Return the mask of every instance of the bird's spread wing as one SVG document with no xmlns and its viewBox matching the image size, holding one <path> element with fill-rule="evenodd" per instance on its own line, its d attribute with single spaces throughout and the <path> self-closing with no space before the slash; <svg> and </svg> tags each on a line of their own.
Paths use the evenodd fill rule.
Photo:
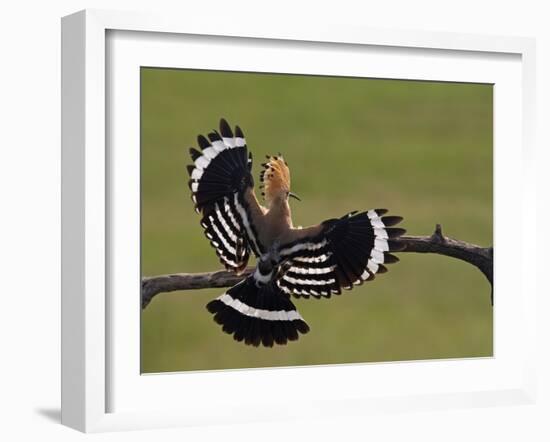
<svg viewBox="0 0 550 442">
<path fill-rule="evenodd" d="M 198 142 L 201 152 L 191 147 L 190 152 L 194 164 L 187 167 L 190 175 L 189 185 L 196 211 L 202 214 L 201 224 L 207 236 L 224 266 L 229 270 L 240 272 L 246 267 L 251 249 L 257 255 L 261 249 L 254 227 L 253 219 L 261 210 L 252 190 L 254 183 L 251 173 L 252 163 L 252 155 L 248 153 L 245 139 L 241 129 L 237 126 L 234 132 L 223 118 L 220 123 L 220 130 L 209 133 L 207 137 L 199 135 Z"/>
<path fill-rule="evenodd" d="M 376 273 L 383 273 L 387 271 L 385 265 L 399 260 L 389 252 L 401 250 L 400 244 L 394 240 L 405 233 L 404 229 L 392 227 L 400 222 L 403 218 L 395 216 L 383 216 L 387 211 L 381 208 L 360 213 L 353 212 L 341 218 L 324 221 L 318 228 L 312 230 L 316 232 L 314 236 L 303 236 L 280 247 L 280 255 L 283 262 L 276 283 L 285 293 L 297 296 L 330 297 L 332 293 L 341 294 L 341 288 L 348 289 L 365 281 L 373 279 Z"/>
</svg>

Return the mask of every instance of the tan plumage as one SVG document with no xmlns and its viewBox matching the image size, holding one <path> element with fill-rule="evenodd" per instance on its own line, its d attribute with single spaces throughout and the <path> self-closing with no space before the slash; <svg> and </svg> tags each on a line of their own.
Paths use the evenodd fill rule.
<svg viewBox="0 0 550 442">
<path fill-rule="evenodd" d="M 269 248 L 275 243 L 289 243 L 305 237 L 318 234 L 322 228 L 320 224 L 304 228 L 295 228 L 293 224 L 289 198 L 291 194 L 291 180 L 289 167 L 282 154 L 275 156 L 267 156 L 268 161 L 262 165 L 263 169 L 260 174 L 262 194 L 266 203 L 265 207 L 259 203 L 252 189 L 245 193 L 245 198 L 249 204 L 253 221 L 257 228 L 260 242 Z"/>
<path fill-rule="evenodd" d="M 260 179 L 262 183 L 259 187 L 263 189 L 262 194 L 264 197 L 267 204 L 270 205 L 275 199 L 285 197 L 290 191 L 290 186 L 291 182 L 290 177 L 290 171 L 286 162 L 283 157 L 279 154 L 279 156 L 267 156 L 268 161 L 262 164 L 263 169 L 260 175 Z"/>
</svg>

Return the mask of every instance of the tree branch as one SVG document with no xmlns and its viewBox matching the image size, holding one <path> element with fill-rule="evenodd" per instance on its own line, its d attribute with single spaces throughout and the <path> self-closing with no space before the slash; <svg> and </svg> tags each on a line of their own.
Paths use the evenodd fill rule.
<svg viewBox="0 0 550 442">
<path fill-rule="evenodd" d="M 434 253 L 462 260 L 478 268 L 485 276 L 491 285 L 491 304 L 493 300 L 493 247 L 482 247 L 451 238 L 443 236 L 441 227 L 438 223 L 434 232 L 431 236 L 402 236 L 396 240 L 405 247 L 399 253 L 409 252 L 420 253 Z M 212 272 L 191 274 L 181 273 L 142 278 L 142 309 L 144 309 L 158 293 L 182 290 L 192 290 L 210 288 L 231 287 L 255 271 L 253 267 L 247 267 L 241 275 L 224 270 Z"/>
</svg>

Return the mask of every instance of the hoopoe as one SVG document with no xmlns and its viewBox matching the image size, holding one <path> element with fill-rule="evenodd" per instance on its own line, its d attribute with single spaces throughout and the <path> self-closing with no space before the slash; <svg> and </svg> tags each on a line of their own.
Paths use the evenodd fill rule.
<svg viewBox="0 0 550 442">
<path fill-rule="evenodd" d="M 338 218 L 326 220 L 317 225 L 301 228 L 293 226 L 289 197 L 297 197 L 291 191 L 290 171 L 282 155 L 269 156 L 260 175 L 265 205 L 260 204 L 254 192 L 254 180 L 252 174 L 252 154 L 248 152 L 244 134 L 237 125 L 233 131 L 225 120 L 221 118 L 219 130 L 209 133 L 207 137 L 198 135 L 198 144 L 202 151 L 191 148 L 190 153 L 194 164 L 189 166 L 191 196 L 197 212 L 202 214 L 201 224 L 207 237 L 225 268 L 241 274 L 247 265 L 251 252 L 257 257 L 257 264 L 253 273 L 207 305 L 208 310 L 225 332 L 248 345 L 270 347 L 296 340 L 311 329 L 297 310 L 289 297 L 326 298 L 374 278 L 375 274 L 387 272 L 385 264 L 397 262 L 398 258 L 389 252 L 401 250 L 395 239 L 405 233 L 405 229 L 393 227 L 403 219 L 397 216 L 385 216 L 387 209 L 373 209 L 359 213 L 355 211 Z"/>
</svg>

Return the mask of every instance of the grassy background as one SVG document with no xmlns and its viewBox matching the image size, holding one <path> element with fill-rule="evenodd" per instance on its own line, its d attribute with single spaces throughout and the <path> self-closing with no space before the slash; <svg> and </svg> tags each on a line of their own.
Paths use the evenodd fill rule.
<svg viewBox="0 0 550 442">
<path fill-rule="evenodd" d="M 254 172 L 257 176 L 265 154 L 283 153 L 291 169 L 293 190 L 302 197 L 302 202 L 291 202 L 295 225 L 309 225 L 353 210 L 383 207 L 406 218 L 402 225 L 413 235 L 431 234 L 436 222 L 442 224 L 444 234 L 481 245 L 492 244 L 492 86 L 488 85 L 172 70 L 143 68 L 141 74 L 142 275 L 219 270 L 220 266 L 199 225 L 199 217 L 193 210 L 187 185 L 188 147 L 196 145 L 196 135 L 215 128 L 221 116 L 242 127 L 255 159 Z M 219 289 L 160 294 L 142 314 L 141 341 L 142 372 L 151 372 L 486 356 L 492 355 L 492 309 L 489 302 L 490 286 L 478 270 L 463 262 L 444 257 L 418 254 L 400 254 L 401 261 L 374 281 L 328 300 L 295 300 L 296 304 L 312 331 L 290 345 L 271 349 L 253 348 L 235 342 L 216 325 L 204 305 L 223 291 Z"/>
</svg>

